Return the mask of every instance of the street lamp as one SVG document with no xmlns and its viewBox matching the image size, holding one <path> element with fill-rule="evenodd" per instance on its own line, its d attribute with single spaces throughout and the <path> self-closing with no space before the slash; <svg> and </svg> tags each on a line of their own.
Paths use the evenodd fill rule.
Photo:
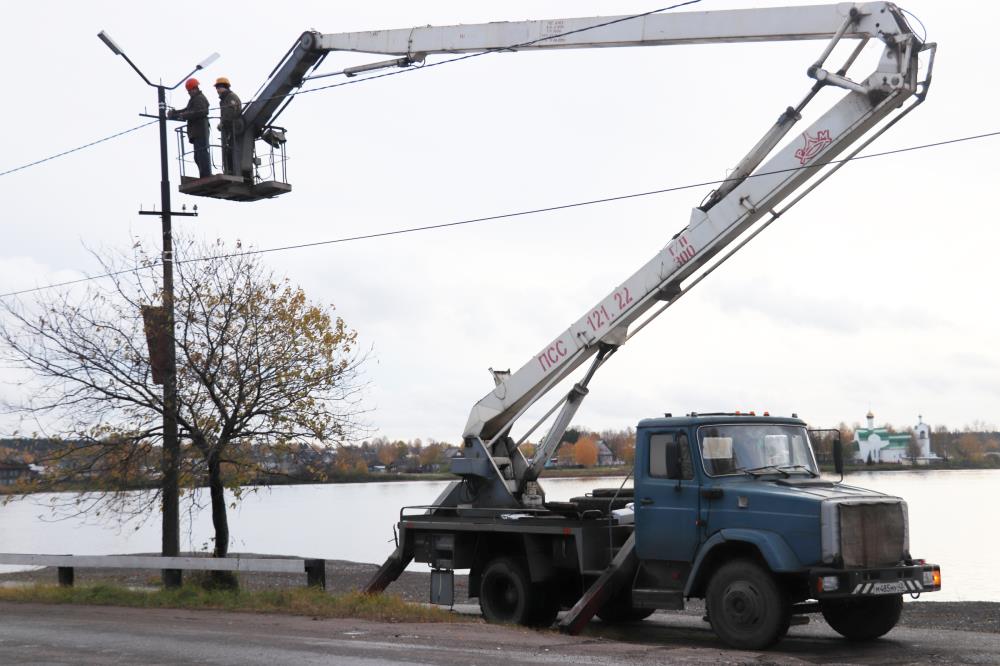
<svg viewBox="0 0 1000 666">
<path fill-rule="evenodd" d="M 176 88 L 193 74 L 209 65 L 219 57 L 218 53 L 211 54 L 171 87 L 152 83 L 103 29 L 97 36 L 113 53 L 122 57 L 147 85 L 157 88 L 161 178 L 161 213 L 140 210 L 140 214 L 159 214 L 162 220 L 163 308 L 164 329 L 168 333 L 162 336 L 166 345 L 163 373 L 164 396 L 163 400 L 162 525 L 162 557 L 177 557 L 180 549 L 178 467 L 180 453 L 175 412 L 177 400 L 176 365 L 176 350 L 174 337 L 173 276 L 173 261 L 171 215 L 192 216 L 198 213 L 177 212 L 172 214 L 168 170 L 166 111 L 165 92 Z M 181 583 L 181 570 L 166 569 L 161 572 L 165 587 L 178 587 Z"/>
</svg>

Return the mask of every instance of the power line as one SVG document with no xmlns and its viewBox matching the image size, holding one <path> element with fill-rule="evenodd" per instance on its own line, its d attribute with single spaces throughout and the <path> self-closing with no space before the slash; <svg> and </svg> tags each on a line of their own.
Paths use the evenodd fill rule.
<svg viewBox="0 0 1000 666">
<path fill-rule="evenodd" d="M 675 192 L 703 187 L 723 184 L 733 179 L 722 179 L 688 184 L 636 193 L 632 193 L 526 210 L 423 226 L 292 245 L 205 257 L 188 261 L 198 261 L 261 254 L 330 245 L 435 230 L 551 212 Z M 875 153 L 856 157 L 830 161 L 823 165 L 815 166 L 805 166 L 752 174 L 749 178 L 762 177 L 810 169 L 817 169 L 827 166 L 865 159 L 888 156 L 901 153 L 979 139 L 1000 136 L 1000 131 L 947 140 Z M 7 296 L 0 293 L 0 298 Z"/>
<path fill-rule="evenodd" d="M 547 41 L 604 27 L 668 11 L 689 5 L 701 2 L 701 0 L 687 0 L 687 1 L 637 14 L 617 18 L 601 23 L 560 33 L 549 35 L 532 40 L 502 47 L 497 47 L 474 53 L 466 54 L 438 62 L 429 63 L 410 68 L 399 69 L 392 71 L 310 89 L 293 92 L 268 98 L 268 100 L 286 97 L 291 97 L 369 81 L 377 79 L 409 73 L 415 71 L 453 63 L 490 54 L 508 52 L 527 47 L 543 41 Z"/>
<path fill-rule="evenodd" d="M 700 2 L 702 0 L 687 0 L 687 1 L 642 13 L 619 18 L 602 23 L 517 44 L 487 50 L 417 67 L 415 69 L 434 67 L 488 54 L 516 50 L 539 42 L 562 37 L 594 29 L 667 11 Z M 105 137 L 77 147 L 0 173 L 1 177 L 71 154 L 130 133 L 159 122 L 155 120 Z M 311 93 L 360 83 L 389 76 L 410 73 L 413 69 L 402 69 L 396 71 L 370 76 L 302 91 L 302 90 L 268 98 L 273 99 L 292 97 L 302 94 Z M 209 111 L 217 111 L 221 107 L 210 107 Z"/>
<path fill-rule="evenodd" d="M 44 163 L 85 149 L 99 144 L 125 135 L 149 126 L 159 121 L 154 120 L 102 138 L 91 142 L 62 152 L 6 171 L 0 172 L 0 177 Z"/>
<path fill-rule="evenodd" d="M 305 243 L 181 260 L 175 258 L 175 263 L 193 263 L 218 259 L 257 255 L 360 241 L 469 225 L 614 202 L 722 184 L 733 179 L 722 179 L 675 186 L 642 192 L 632 193 L 526 210 L 441 223 Z M 754 178 L 810 169 L 816 169 L 848 162 L 890 156 L 915 151 L 1000 136 L 1000 130 L 944 140 L 831 161 L 823 165 L 811 165 L 754 174 L 748 178 Z M 0 294 L 0 299 L 107 278 L 157 267 L 161 262 L 156 262 L 146 266 L 138 267 L 27 289 Z"/>
</svg>

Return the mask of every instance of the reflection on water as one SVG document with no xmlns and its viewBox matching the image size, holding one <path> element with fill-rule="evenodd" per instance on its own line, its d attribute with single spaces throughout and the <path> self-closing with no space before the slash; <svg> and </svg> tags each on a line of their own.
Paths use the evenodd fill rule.
<svg viewBox="0 0 1000 666">
<path fill-rule="evenodd" d="M 393 528 L 402 506 L 431 504 L 447 483 L 442 481 L 286 486 L 251 494 L 230 515 L 233 551 L 291 555 L 381 563 L 393 548 Z M 848 483 L 903 497 L 909 503 L 911 554 L 942 565 L 944 590 L 923 598 L 938 601 L 977 600 L 1000 601 L 1000 581 L 989 575 L 988 559 L 1000 543 L 989 508 L 1000 504 L 1000 471 L 990 470 L 918 472 L 866 472 L 849 475 Z M 30 553 L 115 554 L 160 551 L 159 521 L 155 519 L 139 528 L 88 524 L 77 521 L 50 522 L 47 496 L 38 496 L 0 508 L 1 551 Z M 561 502 L 597 487 L 612 487 L 620 484 L 621 478 L 543 480 L 548 499 Z M 210 512 L 200 511 L 182 526 L 183 550 L 210 550 L 212 534 Z M 419 571 L 426 565 L 410 565 Z"/>
</svg>

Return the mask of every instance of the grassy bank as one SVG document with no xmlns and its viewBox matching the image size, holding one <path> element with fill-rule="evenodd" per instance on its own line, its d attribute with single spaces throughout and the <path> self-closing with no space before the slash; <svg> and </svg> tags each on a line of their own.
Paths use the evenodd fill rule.
<svg viewBox="0 0 1000 666">
<path fill-rule="evenodd" d="M 68 588 L 46 585 L 33 585 L 13 588 L 0 588 L 0 602 L 97 605 L 149 608 L 172 608 L 245 612 L 277 613 L 327 618 L 354 618 L 385 622 L 458 622 L 471 620 L 441 609 L 410 603 L 391 595 L 367 595 L 359 593 L 332 595 L 317 589 L 303 588 L 274 591 L 236 591 L 206 590 L 196 585 L 187 585 L 173 590 L 141 591 L 108 585 L 81 586 Z"/>
</svg>

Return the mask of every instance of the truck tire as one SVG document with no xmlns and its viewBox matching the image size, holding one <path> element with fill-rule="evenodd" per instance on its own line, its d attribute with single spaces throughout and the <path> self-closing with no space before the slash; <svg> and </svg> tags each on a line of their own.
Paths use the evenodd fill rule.
<svg viewBox="0 0 1000 666">
<path fill-rule="evenodd" d="M 787 632 L 790 622 L 789 601 L 769 571 L 751 560 L 735 560 L 721 566 L 712 576 L 709 582 L 706 600 L 709 620 L 714 632 L 726 644 L 739 649 L 764 649 L 779 641 Z"/>
<path fill-rule="evenodd" d="M 632 604 L 631 590 L 625 589 L 618 592 L 605 602 L 596 613 L 604 623 L 613 624 L 642 621 L 654 613 L 655 609 L 636 608 Z"/>
<path fill-rule="evenodd" d="M 545 621 L 547 615 L 540 606 L 545 604 L 545 594 L 535 594 L 524 566 L 512 558 L 500 557 L 488 563 L 483 572 L 480 584 L 479 598 L 482 615 L 488 622 L 532 626 Z M 551 617 L 549 624 L 555 619 Z"/>
<path fill-rule="evenodd" d="M 897 623 L 901 615 L 903 604 L 902 595 L 889 595 L 845 600 L 830 600 L 821 602 L 821 611 L 824 618 L 833 629 L 850 641 L 867 641 L 876 639 L 888 633 Z"/>
</svg>

